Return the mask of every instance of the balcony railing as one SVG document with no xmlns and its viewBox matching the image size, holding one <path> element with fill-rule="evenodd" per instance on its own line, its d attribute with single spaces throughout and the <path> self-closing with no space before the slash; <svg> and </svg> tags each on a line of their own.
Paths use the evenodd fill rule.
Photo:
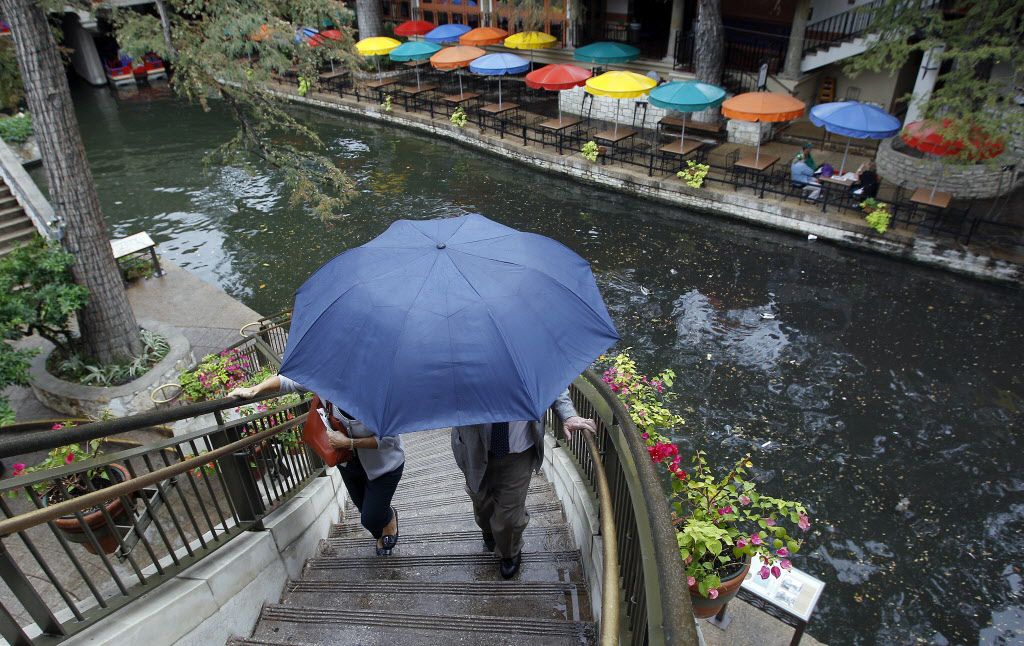
<svg viewBox="0 0 1024 646">
<path fill-rule="evenodd" d="M 878 19 L 880 15 L 880 10 L 885 4 L 885 0 L 875 0 L 872 2 L 858 6 L 807 26 L 803 46 L 803 54 L 805 55 L 848 41 L 865 34 Z"/>
</svg>

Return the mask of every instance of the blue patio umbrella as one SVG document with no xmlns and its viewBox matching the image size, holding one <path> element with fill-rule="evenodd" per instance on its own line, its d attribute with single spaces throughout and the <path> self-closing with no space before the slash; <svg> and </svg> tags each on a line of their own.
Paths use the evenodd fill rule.
<svg viewBox="0 0 1024 646">
<path fill-rule="evenodd" d="M 847 136 L 848 140 L 839 173 L 842 174 L 846 163 L 850 141 L 849 138 L 870 139 L 884 139 L 897 135 L 901 129 L 902 125 L 899 119 L 877 107 L 856 101 L 845 101 L 820 104 L 811 108 L 809 118 L 814 125 L 825 128 L 828 132 Z"/>
<path fill-rule="evenodd" d="M 453 218 L 418 221 L 399 220 L 374 240 L 340 254 L 318 270 L 298 290 L 281 372 L 350 413 L 382 436 L 457 425 L 518 420 L 538 420 L 566 386 L 619 338 L 586 261 L 563 245 L 542 235 L 517 231 L 476 213 Z"/>
<path fill-rule="evenodd" d="M 430 42 L 440 44 L 458 44 L 459 37 L 471 30 L 471 26 L 460 24 L 445 24 L 439 26 L 424 35 L 424 39 Z"/>
<path fill-rule="evenodd" d="M 390 52 L 389 57 L 393 60 L 398 62 L 421 61 L 427 60 L 435 53 L 443 49 L 440 45 L 433 43 L 421 41 L 408 41 L 398 47 Z M 417 88 L 420 87 L 419 64 L 415 68 L 417 84 Z"/>
<path fill-rule="evenodd" d="M 649 95 L 649 102 L 656 107 L 681 112 L 697 112 L 720 105 L 725 99 L 726 91 L 720 87 L 697 81 L 678 81 L 664 84 L 652 89 Z M 681 152 L 685 135 L 685 120 L 681 129 L 680 148 Z"/>
<path fill-rule="evenodd" d="M 617 42 L 608 41 L 593 43 L 579 48 L 574 51 L 574 60 L 602 64 L 612 64 L 629 62 L 639 57 L 641 51 L 633 46 Z"/>
<path fill-rule="evenodd" d="M 470 64 L 470 71 L 477 74 L 498 76 L 499 94 L 499 108 L 502 104 L 501 76 L 526 72 L 530 67 L 530 62 L 524 58 L 511 54 L 497 53 L 499 54 L 489 54 L 473 60 Z"/>
</svg>

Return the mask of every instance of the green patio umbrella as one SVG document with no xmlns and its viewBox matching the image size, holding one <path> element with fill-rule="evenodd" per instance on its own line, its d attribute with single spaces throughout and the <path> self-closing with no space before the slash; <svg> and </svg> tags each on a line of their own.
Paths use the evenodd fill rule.
<svg viewBox="0 0 1024 646">
<path fill-rule="evenodd" d="M 589 44 L 574 51 L 574 59 L 578 61 L 595 63 L 604 65 L 629 62 L 639 57 L 640 52 L 638 48 L 622 43 L 606 41 Z"/>
<path fill-rule="evenodd" d="M 422 41 L 409 41 L 404 43 L 390 52 L 389 57 L 394 61 L 398 62 L 423 61 L 427 60 L 434 54 L 443 48 L 439 45 L 434 43 Z M 419 89 L 420 85 L 419 65 L 417 64 L 415 69 L 416 73 L 417 89 Z"/>
</svg>

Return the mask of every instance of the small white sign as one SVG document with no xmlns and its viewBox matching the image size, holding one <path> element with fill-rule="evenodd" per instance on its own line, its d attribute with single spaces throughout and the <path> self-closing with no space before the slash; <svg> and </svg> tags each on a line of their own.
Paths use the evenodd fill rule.
<svg viewBox="0 0 1024 646">
<path fill-rule="evenodd" d="M 795 568 L 788 570 L 783 569 L 780 577 L 770 576 L 766 579 L 762 579 L 759 573 L 764 563 L 759 556 L 754 556 L 750 569 L 741 587 L 805 621 L 809 621 L 815 607 L 820 597 L 825 584 L 820 580 Z"/>
</svg>

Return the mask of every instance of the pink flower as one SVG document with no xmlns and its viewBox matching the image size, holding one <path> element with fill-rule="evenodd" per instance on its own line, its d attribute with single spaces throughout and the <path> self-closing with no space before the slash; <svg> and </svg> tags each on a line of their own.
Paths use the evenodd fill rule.
<svg viewBox="0 0 1024 646">
<path fill-rule="evenodd" d="M 56 423 L 52 425 L 51 430 L 60 430 L 64 428 L 64 425 L 61 423 Z"/>
<path fill-rule="evenodd" d="M 646 440 L 650 438 L 649 433 L 645 432 L 641 434 L 642 439 Z"/>
<path fill-rule="evenodd" d="M 65 460 L 64 460 L 66 464 L 70 464 L 74 462 L 75 458 L 74 454 L 69 452 L 65 457 Z"/>
<path fill-rule="evenodd" d="M 781 575 L 781 570 L 778 565 L 776 565 L 771 567 L 771 574 L 776 578 L 780 577 Z"/>
<path fill-rule="evenodd" d="M 766 518 L 762 519 L 764 520 L 766 526 L 774 526 L 776 525 L 776 521 L 774 519 L 770 518 Z"/>
<path fill-rule="evenodd" d="M 27 467 L 24 463 L 15 463 L 12 468 L 12 476 L 18 476 L 24 473 Z"/>
<path fill-rule="evenodd" d="M 792 565 L 790 560 L 788 559 L 782 559 L 780 562 L 780 566 L 784 569 L 788 570 L 792 569 Z"/>
<path fill-rule="evenodd" d="M 800 514 L 799 517 L 798 525 L 801 530 L 806 531 L 810 525 L 808 516 L 805 514 Z"/>
<path fill-rule="evenodd" d="M 736 546 L 738 549 L 742 549 L 746 547 L 747 546 L 747 542 L 744 538 L 739 538 L 736 542 Z"/>
<path fill-rule="evenodd" d="M 717 589 L 712 589 L 708 591 L 708 597 L 711 599 L 716 599 L 719 595 L 719 593 Z"/>
<path fill-rule="evenodd" d="M 691 576 L 688 576 L 687 582 L 688 586 L 692 586 L 696 585 L 696 581 L 695 577 Z"/>
<path fill-rule="evenodd" d="M 744 494 L 739 497 L 739 501 L 741 505 L 746 506 L 750 504 L 751 503 L 751 499 L 747 496 Z"/>
<path fill-rule="evenodd" d="M 685 471 L 681 469 L 677 469 L 675 473 L 678 479 L 682 480 L 686 479 L 687 475 Z"/>
<path fill-rule="evenodd" d="M 763 542 L 761 538 L 758 534 L 755 534 L 750 537 L 750 540 L 751 544 L 758 546 L 763 544 Z"/>
<path fill-rule="evenodd" d="M 770 568 L 766 565 L 761 568 L 759 572 L 759 576 L 764 580 L 768 579 L 771 573 Z"/>
<path fill-rule="evenodd" d="M 789 555 L 789 551 L 786 547 L 782 547 L 777 550 L 777 556 L 781 557 L 785 557 Z"/>
</svg>

